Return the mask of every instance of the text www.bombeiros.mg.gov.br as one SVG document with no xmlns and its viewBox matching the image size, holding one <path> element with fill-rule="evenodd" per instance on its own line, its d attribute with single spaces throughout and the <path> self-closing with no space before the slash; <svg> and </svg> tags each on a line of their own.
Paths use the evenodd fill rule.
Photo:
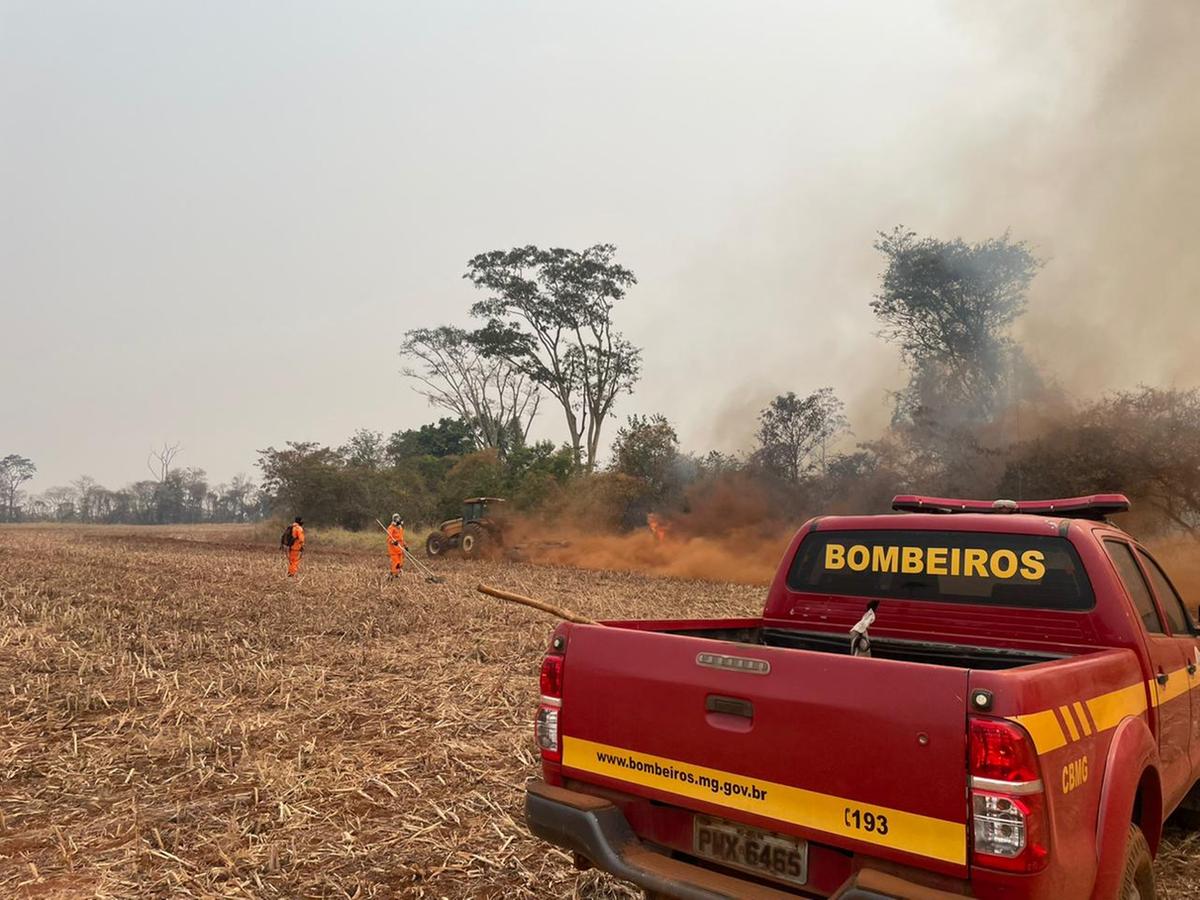
<svg viewBox="0 0 1200 900">
<path fill-rule="evenodd" d="M 596 758 L 599 763 L 675 781 L 704 788 L 715 794 L 731 797 L 741 796 L 754 800 L 765 800 L 767 791 L 752 784 L 739 784 L 727 780 L 681 770 L 671 766 L 664 766 L 656 762 L 640 760 L 631 755 L 618 755 L 597 751 Z"/>
</svg>

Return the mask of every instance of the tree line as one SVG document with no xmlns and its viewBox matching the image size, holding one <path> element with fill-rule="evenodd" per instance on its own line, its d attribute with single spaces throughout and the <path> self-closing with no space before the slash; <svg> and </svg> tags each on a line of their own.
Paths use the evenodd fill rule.
<svg viewBox="0 0 1200 900">
<path fill-rule="evenodd" d="M 1197 391 L 1140 387 L 1080 402 L 1040 371 L 1012 336 L 1042 262 L 1031 247 L 1007 234 L 975 243 L 924 237 L 900 228 L 878 235 L 874 245 L 883 260 L 879 288 L 870 302 L 882 339 L 897 345 L 907 369 L 907 381 L 889 396 L 891 423 L 881 434 L 862 439 L 850 432 L 844 405 L 831 388 L 780 393 L 761 410 L 753 446 L 738 454 L 684 452 L 673 424 L 662 414 L 627 417 L 608 443 L 608 463 L 601 466 L 605 434 L 619 397 L 634 392 L 643 354 L 614 327 L 614 313 L 636 280 L 606 243 L 579 251 L 531 246 L 476 255 L 463 276 L 485 295 L 468 310 L 477 327 L 441 326 L 409 330 L 401 343 L 402 372 L 439 412 L 438 421 L 389 434 L 361 428 L 338 447 L 300 441 L 259 451 L 260 485 L 241 479 L 209 490 L 202 469 L 174 469 L 160 458 L 156 478 L 110 493 L 86 479 L 20 503 L 20 485 L 32 475 L 32 461 L 9 455 L 0 464 L 5 515 L 88 521 L 242 521 L 266 515 L 300 513 L 314 523 L 362 529 L 380 514 L 396 510 L 416 524 L 456 515 L 463 499 L 473 495 L 507 496 L 515 508 L 534 514 L 577 517 L 596 527 L 639 527 L 648 513 L 686 515 L 701 495 L 724 485 L 762 499 L 758 515 L 791 522 L 819 512 L 880 511 L 896 492 L 1021 499 L 1120 490 L 1132 495 L 1139 527 L 1200 529 L 1200 395 Z M 530 425 L 549 405 L 561 415 L 564 440 L 530 442 Z"/>
<path fill-rule="evenodd" d="M 52 487 L 40 493 L 27 496 L 20 488 L 36 474 L 36 464 L 30 459 L 13 453 L 0 460 L 0 488 L 4 493 L 4 521 L 44 521 L 101 524 L 155 524 L 236 523 L 256 521 L 269 514 L 271 499 L 255 482 L 243 475 L 236 476 L 228 483 L 210 484 L 204 469 L 191 467 L 175 468 L 173 463 L 180 450 L 179 445 L 165 445 L 150 452 L 147 461 L 154 477 L 134 482 L 118 489 L 108 489 L 86 474 L 66 485 Z"/>
<path fill-rule="evenodd" d="M 1028 245 L 1007 234 L 975 243 L 926 237 L 900 227 L 878 235 L 874 245 L 883 262 L 878 290 L 869 302 L 883 339 L 898 346 L 907 369 L 907 381 L 890 395 L 891 423 L 881 434 L 858 440 L 850 431 L 843 402 L 831 388 L 781 393 L 761 409 L 753 446 L 741 454 L 686 453 L 671 422 L 661 414 L 628 417 L 610 442 L 608 466 L 600 467 L 601 436 L 618 396 L 635 387 L 642 353 L 613 329 L 612 312 L 636 278 L 616 261 L 610 244 L 577 252 L 523 247 L 472 258 L 465 277 L 489 296 L 469 310 L 481 326 L 473 330 L 447 326 L 409 331 L 401 349 L 408 375 L 432 404 L 448 414 L 436 424 L 390 436 L 361 431 L 342 449 L 299 444 L 262 453 L 265 483 L 274 498 L 352 528 L 369 522 L 374 510 L 395 506 L 420 523 L 455 514 L 462 498 L 475 494 L 509 496 L 517 509 L 549 516 L 571 516 L 596 527 L 640 527 L 648 513 L 687 515 L 704 494 L 732 484 L 731 493 L 759 498 L 753 514 L 791 522 L 822 511 L 881 511 L 898 492 L 977 497 L 1053 497 L 1119 489 L 1133 496 L 1139 527 L 1200 529 L 1200 395 L 1196 391 L 1140 387 L 1081 403 L 1042 373 L 1012 336 L 1042 262 Z M 526 442 L 543 392 L 561 409 L 566 437 L 562 444 Z"/>
</svg>

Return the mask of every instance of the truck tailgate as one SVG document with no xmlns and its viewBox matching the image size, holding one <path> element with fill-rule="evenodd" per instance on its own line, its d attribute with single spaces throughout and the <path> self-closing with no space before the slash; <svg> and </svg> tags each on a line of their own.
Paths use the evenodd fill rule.
<svg viewBox="0 0 1200 900">
<path fill-rule="evenodd" d="M 967 843 L 966 724 L 967 669 L 863 658 L 599 626 L 572 627 L 566 652 L 561 719 L 565 776 L 834 846 L 909 862 L 952 875 L 965 875 Z"/>
</svg>

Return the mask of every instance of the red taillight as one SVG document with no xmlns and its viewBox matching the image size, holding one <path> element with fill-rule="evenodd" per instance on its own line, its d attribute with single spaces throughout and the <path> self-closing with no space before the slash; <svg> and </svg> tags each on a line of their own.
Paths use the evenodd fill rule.
<svg viewBox="0 0 1200 900">
<path fill-rule="evenodd" d="M 1047 863 L 1049 838 L 1044 788 L 1036 751 L 1031 738 L 1023 728 L 1007 720 L 975 718 L 969 724 L 969 764 L 974 861 L 977 865 L 1010 871 L 1033 872 L 1044 868 Z"/>
<path fill-rule="evenodd" d="M 543 660 L 540 673 L 540 694 L 544 697 L 561 699 L 562 694 L 564 663 L 564 657 L 556 655 L 548 655 Z"/>
<path fill-rule="evenodd" d="M 535 739 L 542 757 L 546 761 L 561 762 L 561 738 L 559 728 L 563 691 L 564 656 L 552 654 L 543 659 L 539 679 L 541 699 L 535 722 Z"/>
<path fill-rule="evenodd" d="M 1027 734 L 1020 726 L 1005 720 L 976 718 L 970 721 L 970 775 L 1007 782 L 1028 782 L 1040 779 L 1040 772 L 1035 751 Z"/>
</svg>

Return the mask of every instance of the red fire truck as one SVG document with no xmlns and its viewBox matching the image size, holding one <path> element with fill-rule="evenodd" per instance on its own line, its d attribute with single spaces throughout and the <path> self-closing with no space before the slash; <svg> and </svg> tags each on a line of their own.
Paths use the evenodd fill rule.
<svg viewBox="0 0 1200 900">
<path fill-rule="evenodd" d="M 580 867 L 597 866 L 661 896 L 695 898 L 822 896 L 845 898 L 1153 898 L 1153 860 L 1167 815 L 1195 805 L 1200 764 L 1200 641 L 1193 616 L 1152 554 L 1107 518 L 1129 507 L 1122 495 L 1026 502 L 896 497 L 893 515 L 813 518 L 794 537 L 770 588 L 761 618 L 560 624 L 543 661 L 536 735 L 544 771 L 528 785 L 526 815 L 533 833 L 572 852 Z"/>
</svg>

